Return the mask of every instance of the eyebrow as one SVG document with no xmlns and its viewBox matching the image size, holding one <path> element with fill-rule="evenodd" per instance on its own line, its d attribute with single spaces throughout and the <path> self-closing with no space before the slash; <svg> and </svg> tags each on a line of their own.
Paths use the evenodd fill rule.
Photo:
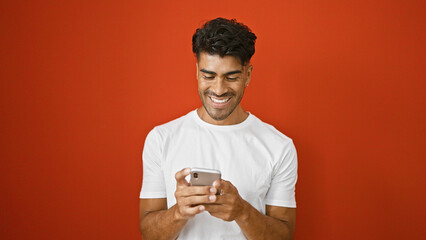
<svg viewBox="0 0 426 240">
<path fill-rule="evenodd" d="M 205 69 L 201 69 L 200 71 L 205 73 L 208 74 L 217 75 L 216 72 L 207 70 Z M 235 71 L 231 71 L 224 74 L 225 75 L 230 75 L 239 73 L 243 73 L 242 72 L 241 70 L 233 70 Z"/>
</svg>

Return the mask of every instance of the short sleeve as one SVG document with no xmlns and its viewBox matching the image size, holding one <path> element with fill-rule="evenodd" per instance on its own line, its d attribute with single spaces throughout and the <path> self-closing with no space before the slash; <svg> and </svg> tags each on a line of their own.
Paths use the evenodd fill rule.
<svg viewBox="0 0 426 240">
<path fill-rule="evenodd" d="M 279 206 L 283 207 L 296 208 L 295 191 L 295 187 L 297 180 L 297 153 L 294 145 L 292 141 L 288 144 L 287 144 L 283 151 L 281 159 L 275 164 L 273 172 L 271 184 L 266 196 L 265 203 L 267 205 Z"/>
<path fill-rule="evenodd" d="M 142 156 L 143 164 L 143 177 L 142 186 L 140 194 L 140 198 L 166 198 L 166 189 L 164 180 L 163 173 L 161 166 L 162 146 L 160 136 L 157 129 L 155 127 L 147 136 L 145 142 Z"/>
</svg>

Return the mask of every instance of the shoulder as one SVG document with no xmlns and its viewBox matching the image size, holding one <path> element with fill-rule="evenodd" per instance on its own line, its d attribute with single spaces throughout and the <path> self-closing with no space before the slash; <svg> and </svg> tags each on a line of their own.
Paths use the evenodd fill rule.
<svg viewBox="0 0 426 240">
<path fill-rule="evenodd" d="M 185 115 L 170 121 L 166 123 L 161 124 L 153 128 L 148 135 L 154 135 L 158 138 L 163 139 L 170 135 L 172 135 L 178 131 L 181 131 L 184 126 L 186 126 L 191 125 L 190 121 L 193 121 L 192 114 L 193 116 L 193 110 Z"/>
<path fill-rule="evenodd" d="M 292 139 L 277 129 L 272 125 L 265 122 L 264 122 L 254 115 L 252 113 L 253 122 L 252 127 L 252 131 L 254 131 L 256 135 L 257 135 L 268 141 L 269 144 L 277 144 L 282 146 L 286 145 L 289 146 L 293 145 L 293 143 Z"/>
</svg>

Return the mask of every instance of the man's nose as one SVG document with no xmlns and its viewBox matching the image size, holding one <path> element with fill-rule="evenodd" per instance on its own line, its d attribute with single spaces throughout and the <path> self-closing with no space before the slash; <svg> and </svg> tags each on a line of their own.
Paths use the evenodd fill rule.
<svg viewBox="0 0 426 240">
<path fill-rule="evenodd" d="M 223 79 L 219 78 L 216 78 L 211 87 L 212 91 L 217 95 L 219 96 L 227 92 L 227 88 L 226 84 Z"/>
</svg>

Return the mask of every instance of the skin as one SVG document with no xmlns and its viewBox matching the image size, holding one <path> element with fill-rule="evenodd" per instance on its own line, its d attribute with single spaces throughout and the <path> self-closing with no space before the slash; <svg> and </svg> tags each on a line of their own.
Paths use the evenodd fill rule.
<svg viewBox="0 0 426 240">
<path fill-rule="evenodd" d="M 188 220 L 201 212 L 207 211 L 211 216 L 219 218 L 225 221 L 236 221 L 244 234 L 249 240 L 262 239 L 293 239 L 296 219 L 296 208 L 290 208 L 266 205 L 266 215 L 261 213 L 240 196 L 237 189 L 231 182 L 224 180 L 214 182 L 212 186 L 191 186 L 184 178 L 190 174 L 190 169 L 186 168 L 176 173 L 176 190 L 175 195 L 177 203 L 168 210 L 166 198 L 156 199 L 140 199 L 140 229 L 144 239 L 176 239 Z M 245 89 L 250 81 L 253 65 L 242 65 L 238 59 L 232 56 L 221 57 L 217 55 L 212 55 L 202 52 L 196 65 L 197 69 L 198 91 L 203 104 L 197 111 L 200 118 L 209 123 L 219 125 L 229 125 L 241 123 L 248 117 L 248 113 L 244 111 L 240 104 Z M 215 103 L 211 98 L 221 101 L 228 101 L 225 103 Z M 218 190 L 223 194 L 215 195 Z"/>
<path fill-rule="evenodd" d="M 240 104 L 243 94 L 251 79 L 251 75 L 253 67 L 252 65 L 241 65 L 239 60 L 232 56 L 227 56 L 221 57 L 218 55 L 212 55 L 202 52 L 196 65 L 197 70 L 198 90 L 203 105 L 197 112 L 201 119 L 209 123 L 219 125 L 231 125 L 241 123 L 248 117 L 248 113 L 244 111 Z M 214 102 L 212 101 L 212 97 L 219 100 L 225 100 L 230 98 L 229 102 L 223 107 L 214 106 Z"/>
</svg>

